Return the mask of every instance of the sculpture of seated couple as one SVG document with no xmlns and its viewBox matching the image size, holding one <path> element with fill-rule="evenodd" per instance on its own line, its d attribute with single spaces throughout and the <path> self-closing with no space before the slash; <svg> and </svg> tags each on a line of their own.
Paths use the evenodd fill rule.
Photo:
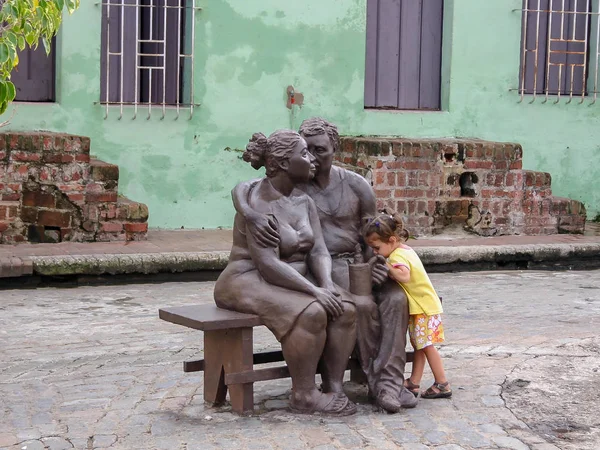
<svg viewBox="0 0 600 450">
<path fill-rule="evenodd" d="M 303 121 L 299 133 L 291 130 L 279 130 L 267 137 L 259 133 L 253 135 L 243 157 L 256 169 L 265 166 L 265 178 L 241 183 L 233 190 L 236 213 L 233 229 L 233 245 L 228 265 L 217 281 L 214 294 L 216 304 L 221 308 L 258 315 L 279 341 L 292 379 L 291 411 L 302 413 L 318 413 L 332 415 L 348 415 L 356 412 L 356 406 L 343 391 L 343 378 L 350 356 L 355 349 L 368 381 L 370 398 L 380 407 L 390 412 L 397 412 L 402 407 L 414 407 L 418 399 L 404 387 L 405 350 L 408 321 L 407 299 L 402 288 L 387 276 L 388 270 L 384 259 L 375 259 L 369 248 L 362 248 L 361 229 L 363 218 L 376 215 L 375 196 L 369 184 L 361 176 L 332 164 L 334 154 L 340 145 L 337 127 L 323 119 L 315 118 Z M 368 267 L 367 278 L 351 280 L 352 267 Z M 323 367 L 321 390 L 314 384 L 319 361 Z"/>
</svg>

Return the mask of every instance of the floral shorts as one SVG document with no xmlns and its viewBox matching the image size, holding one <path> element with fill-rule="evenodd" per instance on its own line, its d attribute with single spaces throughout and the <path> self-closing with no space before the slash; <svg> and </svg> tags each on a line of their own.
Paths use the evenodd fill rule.
<svg viewBox="0 0 600 450">
<path fill-rule="evenodd" d="M 440 314 L 429 316 L 422 314 L 409 315 L 409 335 L 412 346 L 416 350 L 420 350 L 431 345 L 444 342 L 444 330 Z"/>
</svg>

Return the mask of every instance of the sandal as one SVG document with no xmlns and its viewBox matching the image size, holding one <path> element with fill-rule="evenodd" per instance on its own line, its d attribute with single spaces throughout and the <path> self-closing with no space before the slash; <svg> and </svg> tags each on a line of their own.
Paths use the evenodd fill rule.
<svg viewBox="0 0 600 450">
<path fill-rule="evenodd" d="M 330 416 L 346 416 L 354 414 L 357 410 L 357 406 L 347 398 L 349 397 L 342 394 L 334 394 L 329 402 L 325 404 L 318 403 L 309 408 L 298 408 L 291 404 L 289 406 L 290 411 L 299 414 L 318 414 Z"/>
<path fill-rule="evenodd" d="M 421 393 L 421 398 L 426 399 L 451 398 L 452 394 L 452 390 L 449 387 L 449 382 L 441 383 L 436 382 L 429 388 L 424 392 Z"/>
<path fill-rule="evenodd" d="M 404 387 L 409 391 L 416 397 L 418 397 L 420 390 L 420 385 L 416 384 L 414 384 L 410 378 L 404 380 Z"/>
</svg>

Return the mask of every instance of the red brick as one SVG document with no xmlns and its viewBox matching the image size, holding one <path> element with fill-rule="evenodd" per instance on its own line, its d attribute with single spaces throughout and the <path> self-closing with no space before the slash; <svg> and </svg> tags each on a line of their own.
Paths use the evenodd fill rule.
<svg viewBox="0 0 600 450">
<path fill-rule="evenodd" d="M 43 151 L 53 151 L 56 149 L 55 144 L 55 140 L 53 136 L 49 135 L 43 135 L 42 140 L 42 147 Z"/>
<path fill-rule="evenodd" d="M 396 186 L 396 172 L 389 171 L 386 175 L 387 184 L 390 186 Z"/>
<path fill-rule="evenodd" d="M 407 201 L 403 200 L 396 202 L 396 204 L 395 211 L 402 214 L 406 214 L 407 212 L 408 206 Z"/>
<path fill-rule="evenodd" d="M 405 193 L 406 197 L 411 198 L 424 198 L 426 197 L 426 193 L 427 192 L 422 189 L 407 189 Z"/>
<path fill-rule="evenodd" d="M 101 230 L 105 232 L 113 233 L 118 232 L 122 232 L 123 230 L 123 223 L 119 222 L 105 222 L 101 224 Z"/>
<path fill-rule="evenodd" d="M 495 161 L 493 165 L 493 169 L 494 168 L 497 170 L 505 171 L 509 169 L 509 162 L 505 160 L 501 160 L 499 161 Z"/>
<path fill-rule="evenodd" d="M 26 207 L 26 206 L 21 209 L 21 219 L 23 222 L 30 223 L 37 223 L 38 213 L 38 208 L 32 207 Z"/>
<path fill-rule="evenodd" d="M 70 227 L 71 221 L 71 216 L 69 212 L 54 210 L 40 210 L 38 213 L 38 224 L 45 226 L 51 226 L 63 228 L 67 228 Z"/>
<path fill-rule="evenodd" d="M 398 171 L 396 175 L 396 186 L 400 187 L 404 187 L 407 186 L 407 176 L 406 172 L 402 171 Z"/>
<path fill-rule="evenodd" d="M 21 194 L 19 193 L 5 193 L 1 195 L 1 200 L 4 201 L 19 201 L 21 198 Z"/>
<path fill-rule="evenodd" d="M 375 193 L 376 198 L 383 199 L 390 198 L 392 194 L 392 190 L 390 189 L 377 189 L 376 188 Z"/>
<path fill-rule="evenodd" d="M 516 186 L 516 178 L 515 174 L 511 173 L 507 173 L 505 179 L 505 185 L 508 187 Z"/>
<path fill-rule="evenodd" d="M 409 200 L 405 203 L 407 203 L 407 213 L 412 216 L 413 215 L 416 213 L 417 209 L 417 201 L 415 200 Z"/>
<path fill-rule="evenodd" d="M 521 170 L 522 168 L 522 160 L 518 160 L 516 161 L 512 161 L 510 164 L 509 169 L 512 170 Z"/>
<path fill-rule="evenodd" d="M 102 192 L 98 193 L 88 192 L 86 195 L 86 202 L 116 202 L 118 197 L 117 192 L 111 191 L 113 192 Z"/>
<path fill-rule="evenodd" d="M 7 160 L 8 158 L 8 153 L 4 150 L 0 150 L 0 160 Z"/>
<path fill-rule="evenodd" d="M 61 192 L 66 192 L 64 193 L 73 192 L 80 192 L 85 190 L 85 186 L 80 184 L 60 184 L 56 185 Z"/>
<path fill-rule="evenodd" d="M 416 187 L 419 185 L 418 180 L 418 172 L 416 171 L 412 171 L 407 173 L 407 181 L 406 185 L 409 187 Z"/>
<path fill-rule="evenodd" d="M 420 186 L 424 186 L 429 187 L 429 172 L 425 171 L 419 171 L 418 174 L 418 185 Z"/>
<path fill-rule="evenodd" d="M 71 202 L 83 202 L 84 200 L 84 194 L 80 193 L 68 193 L 67 195 L 68 197 Z"/>
<path fill-rule="evenodd" d="M 50 164 L 64 164 L 73 162 L 74 158 L 73 155 L 69 155 L 62 153 L 45 153 L 43 157 L 44 162 Z"/>
<path fill-rule="evenodd" d="M 101 183 L 90 182 L 92 183 L 88 183 L 85 187 L 85 191 L 89 193 L 100 193 L 104 191 L 104 185 Z"/>
<path fill-rule="evenodd" d="M 0 220 L 0 233 L 4 232 L 9 228 L 9 224 L 4 222 L 1 222 Z"/>
<path fill-rule="evenodd" d="M 379 171 L 375 173 L 375 177 L 374 179 L 375 185 L 381 185 L 383 184 L 385 179 L 386 179 L 386 173 L 382 171 Z"/>
<path fill-rule="evenodd" d="M 535 172 L 529 171 L 524 171 L 524 181 L 526 186 L 533 186 L 535 183 Z"/>
<path fill-rule="evenodd" d="M 146 223 L 127 223 L 126 222 L 125 227 L 126 232 L 147 232 L 148 228 L 148 224 Z"/>
<path fill-rule="evenodd" d="M 23 206 L 33 206 L 50 208 L 54 208 L 56 205 L 56 201 L 55 197 L 51 194 L 45 192 L 39 191 L 27 191 L 23 193 Z"/>
<path fill-rule="evenodd" d="M 78 154 L 75 156 L 75 160 L 78 162 L 88 163 L 90 162 L 90 158 L 89 154 Z"/>
<path fill-rule="evenodd" d="M 477 160 L 467 160 L 464 164 L 464 168 L 467 169 L 492 169 L 493 165 L 493 161 Z"/>
</svg>

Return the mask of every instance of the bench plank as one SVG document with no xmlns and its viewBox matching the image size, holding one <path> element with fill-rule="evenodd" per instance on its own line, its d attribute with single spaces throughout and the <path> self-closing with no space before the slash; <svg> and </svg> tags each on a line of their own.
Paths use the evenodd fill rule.
<svg viewBox="0 0 600 450">
<path fill-rule="evenodd" d="M 235 312 L 219 308 L 213 304 L 207 304 L 205 305 L 190 305 L 184 306 L 163 308 L 159 309 L 159 315 L 160 319 L 176 324 L 195 329 L 205 331 L 209 331 L 240 328 L 253 327 L 263 325 L 260 319 L 257 315 Z"/>
<path fill-rule="evenodd" d="M 281 366 L 279 367 L 250 370 L 241 372 L 226 374 L 225 377 L 225 384 L 228 386 L 247 383 L 253 383 L 259 381 L 263 381 L 290 377 L 288 366 Z"/>
</svg>

